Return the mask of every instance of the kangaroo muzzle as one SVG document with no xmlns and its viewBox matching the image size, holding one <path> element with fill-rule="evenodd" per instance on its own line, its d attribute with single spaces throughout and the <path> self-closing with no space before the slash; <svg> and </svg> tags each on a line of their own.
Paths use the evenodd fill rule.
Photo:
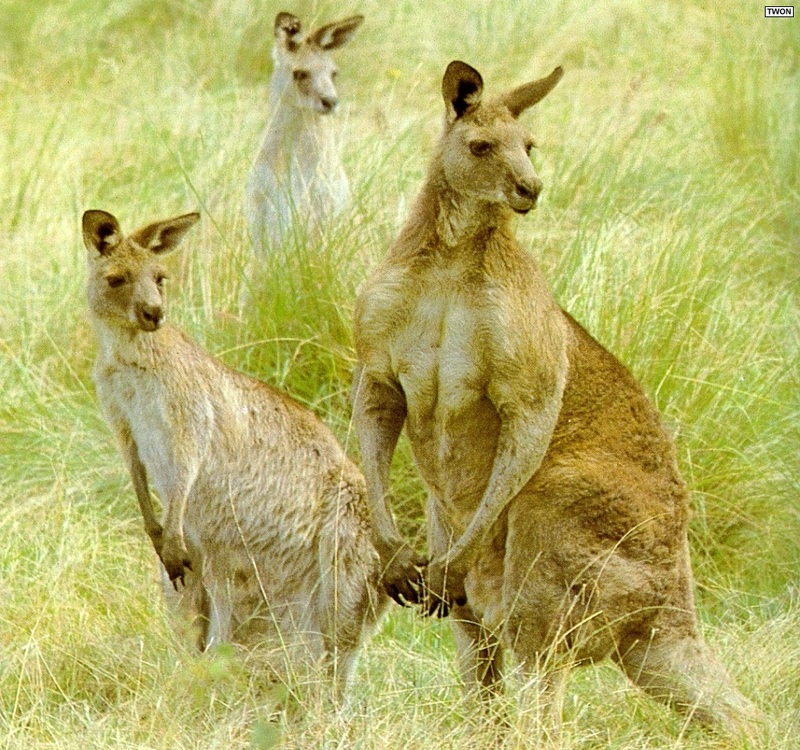
<svg viewBox="0 0 800 750">
<path fill-rule="evenodd" d="M 509 201 L 509 206 L 516 212 L 522 214 L 526 213 L 535 207 L 540 193 L 543 187 L 543 182 L 537 177 L 517 181 L 514 187 L 514 192 Z"/>
<path fill-rule="evenodd" d="M 145 331 L 156 331 L 160 326 L 164 317 L 163 312 L 163 307 L 159 305 L 144 303 L 137 305 L 135 312 L 136 321 L 140 328 Z"/>
</svg>

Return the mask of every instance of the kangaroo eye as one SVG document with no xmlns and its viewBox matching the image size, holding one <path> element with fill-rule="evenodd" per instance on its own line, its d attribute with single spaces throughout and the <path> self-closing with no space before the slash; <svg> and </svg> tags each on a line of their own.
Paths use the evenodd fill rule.
<svg viewBox="0 0 800 750">
<path fill-rule="evenodd" d="M 156 284 L 160 287 L 162 287 L 167 277 L 165 274 L 158 274 L 156 277 Z"/>
<path fill-rule="evenodd" d="M 110 288 L 116 288 L 120 287 L 125 284 L 126 280 L 125 276 L 119 275 L 112 275 L 107 277 L 107 282 Z"/>
<path fill-rule="evenodd" d="M 293 78 L 295 82 L 301 82 L 305 81 L 309 79 L 310 75 L 309 71 L 305 70 L 293 70 Z"/>
<path fill-rule="evenodd" d="M 336 79 L 338 75 L 338 70 L 333 70 L 331 73 L 331 77 L 332 79 Z"/>
<path fill-rule="evenodd" d="M 478 157 L 487 155 L 492 151 L 493 145 L 488 141 L 478 140 L 470 143 L 469 146 L 470 150 L 473 155 Z"/>
</svg>

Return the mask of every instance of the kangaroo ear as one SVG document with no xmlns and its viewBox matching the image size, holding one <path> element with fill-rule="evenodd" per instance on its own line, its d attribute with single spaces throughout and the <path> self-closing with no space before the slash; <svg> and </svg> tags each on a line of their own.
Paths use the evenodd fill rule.
<svg viewBox="0 0 800 750">
<path fill-rule="evenodd" d="M 324 26 L 312 33 L 309 37 L 310 42 L 320 48 L 326 50 L 330 50 L 338 48 L 349 42 L 365 18 L 361 15 L 356 15 Z"/>
<path fill-rule="evenodd" d="M 559 65 L 548 76 L 525 84 L 508 92 L 500 97 L 499 101 L 506 106 L 516 119 L 524 110 L 534 105 L 546 96 L 557 84 L 563 76 L 563 68 Z"/>
<path fill-rule="evenodd" d="M 185 234 L 200 218 L 199 213 L 191 213 L 152 224 L 138 230 L 131 235 L 132 240 L 156 254 L 162 254 L 175 249 L 181 242 Z"/>
<path fill-rule="evenodd" d="M 288 52 L 295 52 L 299 46 L 299 37 L 302 29 L 302 25 L 300 19 L 290 13 L 282 12 L 276 16 L 274 26 L 274 35 L 277 42 Z"/>
<path fill-rule="evenodd" d="M 483 80 L 478 71 L 461 61 L 453 61 L 448 66 L 445 72 L 442 83 L 442 92 L 447 110 L 447 120 L 451 124 L 466 114 L 475 110 L 480 103 L 483 89 Z"/>
<path fill-rule="evenodd" d="M 84 243 L 88 250 L 96 250 L 102 255 L 108 255 L 123 240 L 120 226 L 117 219 L 110 213 L 100 210 L 88 210 L 82 215 L 82 227 Z"/>
</svg>

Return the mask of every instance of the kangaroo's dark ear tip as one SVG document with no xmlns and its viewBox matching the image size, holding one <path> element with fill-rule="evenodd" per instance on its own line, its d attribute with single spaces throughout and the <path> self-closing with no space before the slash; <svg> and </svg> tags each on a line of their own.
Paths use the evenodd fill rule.
<svg viewBox="0 0 800 750">
<path fill-rule="evenodd" d="M 461 75 L 467 75 L 480 76 L 480 74 L 474 67 L 463 61 L 459 60 L 453 60 L 448 65 L 445 72 L 445 75 L 452 75 L 456 74 Z"/>
<path fill-rule="evenodd" d="M 201 213 L 197 211 L 194 211 L 174 217 L 171 221 L 175 228 L 179 228 L 183 231 L 187 231 L 196 225 L 201 219 Z"/>
<path fill-rule="evenodd" d="M 478 92 L 483 89 L 483 80 L 479 71 L 470 65 L 460 60 L 453 60 L 448 64 L 443 77 L 443 90 L 447 90 L 448 94 L 452 93 L 462 95 L 470 94 Z"/>
<path fill-rule="evenodd" d="M 175 218 L 175 222 L 185 227 L 187 230 L 197 224 L 201 218 L 200 212 L 195 211 L 187 213 Z"/>
<path fill-rule="evenodd" d="M 96 209 L 85 210 L 82 216 L 82 226 L 85 228 L 99 228 L 105 226 L 116 227 L 118 222 L 114 216 L 107 211 Z"/>
<path fill-rule="evenodd" d="M 564 68 L 560 64 L 552 71 L 551 76 L 559 80 L 563 77 L 564 73 Z"/>
<path fill-rule="evenodd" d="M 97 209 L 88 209 L 83 212 L 82 217 L 82 221 L 85 222 L 95 219 L 107 214 L 107 212 Z"/>
<path fill-rule="evenodd" d="M 302 24 L 299 18 L 293 14 L 286 12 L 280 12 L 275 16 L 274 29 L 275 33 L 285 33 L 287 37 L 291 38 L 299 34 L 302 28 Z"/>
<path fill-rule="evenodd" d="M 280 12 L 276 14 L 275 21 L 275 27 L 282 26 L 280 27 L 291 29 L 292 26 L 300 23 L 299 18 L 294 14 L 287 12 Z"/>
</svg>

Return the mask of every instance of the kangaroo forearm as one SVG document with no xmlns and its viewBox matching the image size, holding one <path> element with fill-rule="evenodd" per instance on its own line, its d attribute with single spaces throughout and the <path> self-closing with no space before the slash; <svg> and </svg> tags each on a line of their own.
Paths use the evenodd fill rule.
<svg viewBox="0 0 800 750">
<path fill-rule="evenodd" d="M 389 481 L 391 461 L 406 417 L 406 408 L 404 400 L 395 390 L 372 379 L 362 371 L 356 375 L 353 398 L 353 413 L 355 429 L 360 443 L 363 469 L 367 485 L 373 528 L 373 541 L 382 558 L 393 553 L 403 542 L 389 505 Z"/>
<path fill-rule="evenodd" d="M 144 466 L 138 458 L 137 456 L 131 463 L 131 474 L 135 493 L 137 498 L 144 523 L 144 527 L 147 534 L 154 543 L 159 539 L 162 531 L 161 525 L 156 517 L 152 501 L 147 482 L 146 470 Z"/>
<path fill-rule="evenodd" d="M 477 509 L 464 532 L 451 549 L 448 559 L 453 566 L 465 570 L 470 566 L 491 528 L 516 495 L 520 492 L 539 468 L 549 446 L 561 407 L 561 401 L 566 381 L 567 367 L 563 340 L 555 339 L 549 359 L 554 365 L 551 371 L 537 371 L 532 367 L 533 382 L 520 382 L 507 374 L 515 372 L 514 368 L 506 368 L 506 377 L 497 377 L 489 386 L 488 393 L 501 420 L 495 457 L 487 485 Z"/>
<path fill-rule="evenodd" d="M 185 513 L 188 500 L 188 491 L 171 493 L 168 497 L 162 499 L 165 504 L 165 510 L 163 522 L 163 534 L 165 539 L 176 540 L 182 543 Z"/>
<path fill-rule="evenodd" d="M 128 430 L 124 429 L 117 434 L 123 457 L 128 468 L 143 520 L 145 530 L 158 552 L 162 528 L 156 516 L 149 490 L 146 469 L 139 456 L 137 447 Z"/>
<path fill-rule="evenodd" d="M 548 447 L 552 433 L 552 424 L 548 423 L 534 433 L 518 420 L 505 423 L 502 427 L 495 460 L 489 481 L 477 509 L 464 532 L 451 547 L 448 558 L 452 566 L 464 570 L 470 567 L 491 529 L 512 500 L 525 486 L 540 466 Z M 526 424 L 530 428 L 531 422 Z"/>
<path fill-rule="evenodd" d="M 393 553 L 403 541 L 389 503 L 389 468 L 397 438 L 392 439 L 392 435 L 377 433 L 373 428 L 361 437 L 363 467 L 368 489 L 368 495 L 373 527 L 373 542 L 382 558 Z"/>
<path fill-rule="evenodd" d="M 383 501 L 370 500 L 372 519 L 372 541 L 381 558 L 385 560 L 393 556 L 396 551 L 404 542 L 388 503 L 384 497 Z"/>
</svg>

